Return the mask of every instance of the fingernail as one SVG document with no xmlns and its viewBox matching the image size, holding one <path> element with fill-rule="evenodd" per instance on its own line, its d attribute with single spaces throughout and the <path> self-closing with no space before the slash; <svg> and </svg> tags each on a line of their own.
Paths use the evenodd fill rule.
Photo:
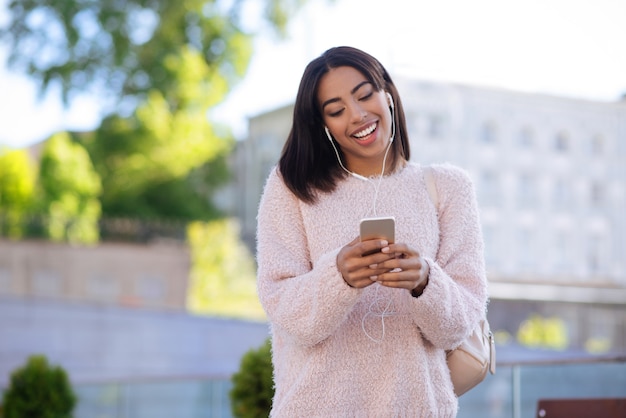
<svg viewBox="0 0 626 418">
<path fill-rule="evenodd" d="M 374 275 L 369 277 L 371 279 L 369 280 L 376 281 L 378 277 L 377 275 Z"/>
<path fill-rule="evenodd" d="M 368 266 L 370 267 L 368 268 L 372 269 L 376 269 L 377 268 L 377 264 L 372 264 Z"/>
</svg>

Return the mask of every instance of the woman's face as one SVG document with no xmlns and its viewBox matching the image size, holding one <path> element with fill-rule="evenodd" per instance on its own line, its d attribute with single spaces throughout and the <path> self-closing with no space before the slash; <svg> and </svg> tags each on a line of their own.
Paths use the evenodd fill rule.
<svg viewBox="0 0 626 418">
<path fill-rule="evenodd" d="M 392 119 L 388 99 L 384 90 L 377 90 L 366 78 L 362 73 L 351 67 L 343 66 L 332 69 L 321 78 L 318 89 L 318 99 L 323 119 L 331 134 L 339 144 L 344 154 L 344 164 L 349 170 L 365 176 L 380 174 L 383 166 L 383 160 L 390 140 L 392 129 Z"/>
</svg>

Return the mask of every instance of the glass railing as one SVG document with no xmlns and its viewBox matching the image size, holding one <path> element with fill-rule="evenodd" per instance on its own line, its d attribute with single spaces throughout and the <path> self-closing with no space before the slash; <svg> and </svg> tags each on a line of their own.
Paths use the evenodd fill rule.
<svg viewBox="0 0 626 418">
<path fill-rule="evenodd" d="M 505 363 L 499 363 L 496 375 L 489 375 L 484 382 L 460 398 L 458 418 L 535 418 L 539 399 L 626 398 L 626 355 L 579 360 L 575 359 Z M 209 379 L 189 378 L 164 380 L 120 382 L 74 385 L 79 399 L 75 414 L 77 418 L 231 418 L 229 394 L 231 383 L 227 378 Z"/>
<path fill-rule="evenodd" d="M 488 376 L 484 382 L 460 398 L 458 418 L 529 418 L 537 416 L 537 407 L 539 399 L 573 399 L 608 398 L 626 398 L 626 357 L 615 356 L 591 359 L 559 361 L 555 360 L 533 363 L 499 364 L 496 375 Z"/>
</svg>

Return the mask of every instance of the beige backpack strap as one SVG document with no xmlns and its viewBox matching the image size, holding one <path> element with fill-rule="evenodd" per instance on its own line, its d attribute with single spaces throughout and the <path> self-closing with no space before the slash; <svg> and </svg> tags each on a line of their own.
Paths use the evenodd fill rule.
<svg viewBox="0 0 626 418">
<path fill-rule="evenodd" d="M 424 178 L 428 193 L 432 202 L 438 212 L 439 209 L 439 202 L 437 190 L 436 186 L 432 167 L 426 166 L 424 169 Z"/>
</svg>

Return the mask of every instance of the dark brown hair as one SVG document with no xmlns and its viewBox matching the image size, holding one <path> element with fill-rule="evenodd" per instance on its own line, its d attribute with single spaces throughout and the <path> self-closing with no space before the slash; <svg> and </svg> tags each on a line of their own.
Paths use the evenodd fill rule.
<svg viewBox="0 0 626 418">
<path fill-rule="evenodd" d="M 395 139 L 390 150 L 392 158 L 390 166 L 393 171 L 401 157 L 409 161 L 410 152 L 404 112 L 399 95 L 387 71 L 377 59 L 358 49 L 346 46 L 331 48 L 307 65 L 300 83 L 294 107 L 292 127 L 283 149 L 278 165 L 282 176 L 288 188 L 300 199 L 308 203 L 314 203 L 318 192 L 330 192 L 334 190 L 338 180 L 346 175 L 339 164 L 331 144 L 326 137 L 323 118 L 318 100 L 318 89 L 321 78 L 331 69 L 343 66 L 352 67 L 361 73 L 374 87 L 377 91 L 384 90 L 391 94 L 394 102 L 394 116 L 396 128 Z M 340 157 L 344 158 L 339 147 Z"/>
</svg>

